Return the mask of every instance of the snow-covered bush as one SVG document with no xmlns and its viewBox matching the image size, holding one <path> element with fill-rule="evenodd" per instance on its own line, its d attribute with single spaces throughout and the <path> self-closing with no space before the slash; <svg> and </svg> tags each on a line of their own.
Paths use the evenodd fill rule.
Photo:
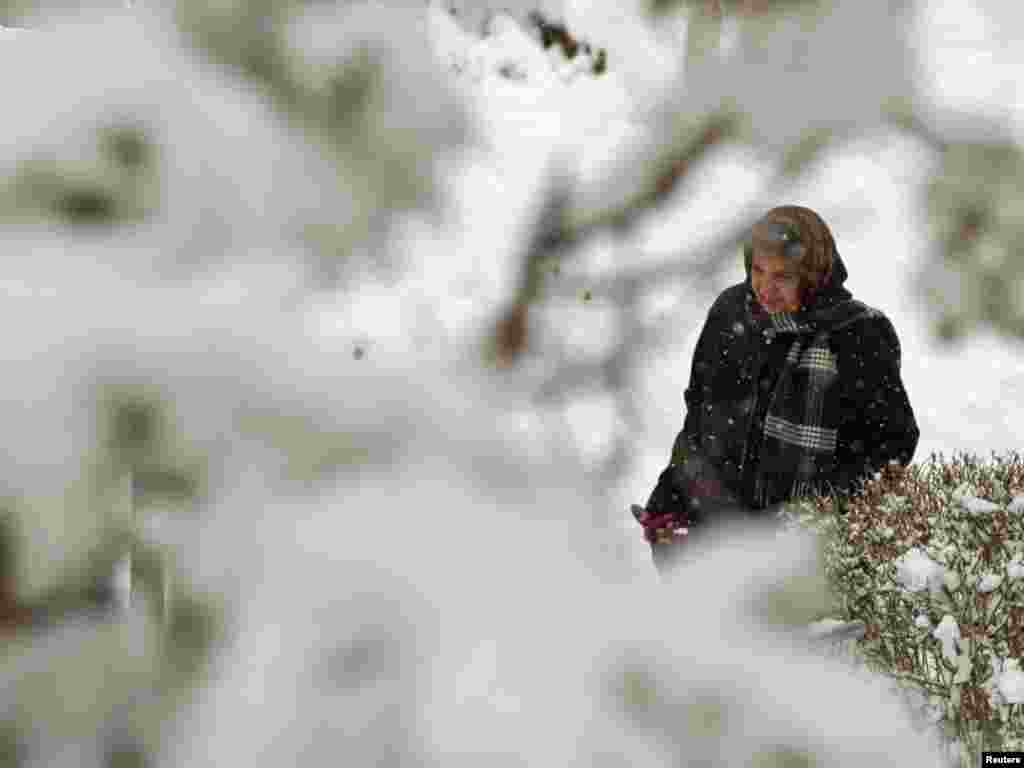
<svg viewBox="0 0 1024 768">
<path fill-rule="evenodd" d="M 949 463 L 934 454 L 926 465 L 903 468 L 893 465 L 866 482 L 862 493 L 847 500 L 825 497 L 802 503 L 802 513 L 787 511 L 788 519 L 819 531 L 825 542 L 826 571 L 839 604 L 838 619 L 863 622 L 866 629 L 855 651 L 874 668 L 901 681 L 926 698 L 948 735 L 964 743 L 968 762 L 976 749 L 1015 749 L 1024 743 L 1024 721 L 1020 707 L 1020 674 L 1015 664 L 1024 651 L 1024 619 L 1020 562 L 1024 549 L 1024 463 L 1018 453 L 984 462 L 970 456 L 955 455 Z"/>
</svg>

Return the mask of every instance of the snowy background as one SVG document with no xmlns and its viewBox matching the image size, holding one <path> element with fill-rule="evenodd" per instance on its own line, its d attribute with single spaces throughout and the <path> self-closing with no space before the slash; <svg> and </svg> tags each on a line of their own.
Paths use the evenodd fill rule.
<svg viewBox="0 0 1024 768">
<path fill-rule="evenodd" d="M 176 737 L 134 736 L 168 745 L 168 764 L 279 764 L 345 752 L 404 763 L 406 749 L 445 763 L 666 765 L 680 749 L 697 756 L 799 743 L 843 766 L 921 758 L 909 729 L 878 739 L 900 716 L 875 693 L 813 660 L 784 660 L 778 635 L 754 632 L 738 604 L 806 567 L 808 543 L 754 539 L 693 566 L 680 591 L 661 590 L 628 506 L 645 501 L 680 429 L 693 346 L 714 295 L 743 276 L 739 253 L 703 282 L 681 272 L 644 296 L 636 319 L 656 336 L 629 361 L 626 409 L 590 361 L 610 351 L 623 332 L 614 298 L 586 285 L 640 266 L 674 264 L 747 212 L 789 202 L 813 207 L 829 222 L 850 272 L 849 289 L 892 318 L 903 345 L 903 377 L 922 432 L 917 454 L 1017 450 L 1015 424 L 1024 389 L 1023 346 L 984 329 L 950 348 L 933 341 L 933 317 L 911 291 L 931 247 L 920 195 L 935 160 L 921 141 L 887 130 L 827 151 L 795 185 L 778 182 L 776 149 L 804 122 L 828 124 L 870 106 L 870 94 L 816 98 L 733 82 L 756 116 L 753 142 L 724 142 L 691 170 L 683 187 L 625 237 L 602 233 L 563 259 L 530 317 L 528 352 L 513 371 L 483 370 L 479 348 L 517 287 L 524 248 L 554 169 L 583 182 L 583 205 L 614 199 L 630 186 L 631 152 L 664 137 L 653 115 L 683 95 L 707 106 L 714 95 L 677 71 L 685 18 L 652 29 L 632 4 L 551 3 L 545 10 L 608 54 L 608 72 L 593 77 L 589 55 L 572 62 L 527 34 L 522 8 L 493 16 L 504 4 L 432 3 L 419 26 L 343 17 L 315 4 L 288 27 L 286 53 L 245 82 L 237 74 L 253 63 L 232 45 L 267 34 L 266 18 L 234 19 L 231 8 L 180 2 L 217 60 L 194 56 L 172 32 L 168 12 L 150 3 L 108 3 L 113 12 L 53 28 L 3 30 L 0 68 L 25 75 L 6 81 L 0 159 L 5 251 L 3 318 L 12 333 L 0 358 L 10 371 L 2 417 L 22 439 L 2 456 L 7 496 L 21 499 L 22 590 L 42 594 L 99 537 L 111 496 L 109 437 L 93 420 L 95 403 L 122 393 L 165 403 L 171 424 L 152 460 L 162 471 L 202 481 L 205 493 L 191 516 L 146 511 L 146 535 L 170 547 L 186 581 L 225 598 L 230 630 L 201 698 Z M 1018 138 L 1021 117 L 1012 72 L 1013 17 L 992 20 L 971 3 L 936 2 L 917 5 L 910 38 L 916 88 L 930 110 L 997 118 Z M 96 710 L 112 733 L 140 706 L 127 677 L 79 680 L 81 660 L 53 671 L 44 659 L 5 702 L 7 715 L 50 724 L 53 739 L 40 739 L 40 764 L 84 764 L 72 745 L 91 731 Z M 835 61 L 861 56 L 869 81 L 905 63 L 881 33 L 872 48 L 854 35 Z M 109 212 L 133 226 L 84 232 L 52 225 L 54 212 Z M 146 633 L 115 636 L 104 664 L 128 657 L 147 674 Z M 581 387 L 542 405 L 534 397 L 561 368 L 582 370 Z M 372 39 L 367 78 L 331 81 L 330 61 L 359 58 Z M 369 105 L 365 115 L 330 111 L 317 98 L 337 87 Z M 328 149 L 300 139 L 297 125 L 274 115 L 287 98 Z M 627 457 L 608 488 L 600 470 L 617 455 Z M 842 41 L 845 17 L 836 17 L 821 38 Z M 708 712 L 728 712 L 723 729 L 702 728 Z M 624 687 L 625 715 L 603 697 Z M 742 32 L 726 25 L 721 46 L 727 52 Z M 111 114 L 128 132 L 104 135 Z M 70 686 L 75 706 L 53 694 Z"/>
<path fill-rule="evenodd" d="M 969 452 L 981 457 L 1021 448 L 1019 409 L 1024 400 L 1024 342 L 983 327 L 966 340 L 948 346 L 935 340 L 933 316 L 911 289 L 931 255 L 918 192 L 932 166 L 926 150 L 915 141 L 895 133 L 860 142 L 831 154 L 800 187 L 777 196 L 768 189 L 771 171 L 752 150 L 724 149 L 664 214 L 649 219 L 637 241 L 614 250 L 599 243 L 579 254 L 579 270 L 615 270 L 643 258 L 670 258 L 682 243 L 710 236 L 717 224 L 729 218 L 729 206 L 799 204 L 818 210 L 831 228 L 851 274 L 846 286 L 860 299 L 883 310 L 894 322 L 903 346 L 903 376 L 921 431 L 915 464 L 935 453 Z M 597 178 L 613 160 L 615 150 L 644 133 L 642 95 L 656 88 L 667 69 L 658 69 L 658 40 L 640 42 L 646 58 L 641 74 L 613 71 L 598 79 L 576 74 L 572 64 L 546 55 L 505 15 L 483 41 L 465 34 L 446 19 L 435 18 L 436 49 L 461 72 L 457 80 L 472 104 L 483 138 L 479 152 L 453 176 L 461 223 L 440 240 L 452 274 L 486 288 L 495 303 L 508 292 L 510 243 L 493 235 L 520 227 L 522 211 L 534 197 L 550 156 L 573 158 L 583 178 Z M 681 395 L 688 382 L 693 349 L 714 292 L 744 278 L 739 253 L 709 287 L 673 283 L 650 302 L 649 313 L 672 329 L 673 339 L 644 361 L 636 376 L 642 432 L 629 434 L 635 463 L 615 492 L 612 506 L 621 509 L 625 534 L 638 541 L 627 504 L 645 502 L 686 414 Z M 1016 79 L 1005 75 L 1012 63 L 1007 27 L 995 23 L 970 2 L 921 3 L 913 42 L 920 57 L 923 87 L 936 110 L 998 116 L 1020 137 L 1024 119 Z M 612 401 L 597 396 L 570 409 L 568 419 L 581 451 L 595 459 L 609 452 L 617 422 Z M 409 291 L 439 296 L 431 306 L 441 325 L 453 335 L 471 321 L 471 301 L 450 302 L 426 268 L 408 278 Z M 567 308 L 572 342 L 589 351 L 607 339 L 607 320 L 598 303 Z M 396 317 L 383 306 L 404 304 L 402 288 L 395 295 L 370 298 L 358 322 L 373 328 L 376 315 Z M 579 38 L 598 37 L 600 13 L 583 8 L 566 16 Z M 412 321 L 395 329 L 394 342 L 415 337 Z M 510 61 L 522 77 L 506 79 L 499 70 Z M 634 87 L 642 76 L 649 90 Z"/>
</svg>

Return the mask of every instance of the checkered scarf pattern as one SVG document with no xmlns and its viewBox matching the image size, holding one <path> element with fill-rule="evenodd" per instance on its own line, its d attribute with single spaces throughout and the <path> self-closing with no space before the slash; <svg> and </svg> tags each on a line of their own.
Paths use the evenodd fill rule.
<svg viewBox="0 0 1024 768">
<path fill-rule="evenodd" d="M 835 356 L 828 345 L 831 331 L 878 312 L 858 301 L 849 298 L 806 318 L 800 313 L 759 313 L 757 303 L 748 295 L 747 299 L 752 317 L 758 320 L 766 338 L 790 344 L 764 421 L 764 441 L 761 453 L 762 464 L 765 456 L 777 457 L 777 464 L 758 473 L 754 497 L 763 501 L 766 473 L 788 485 L 790 475 L 793 483 L 788 494 L 790 498 L 815 493 L 812 481 L 821 459 L 835 453 L 838 431 L 834 416 L 825 413 L 826 395 L 839 374 Z"/>
</svg>

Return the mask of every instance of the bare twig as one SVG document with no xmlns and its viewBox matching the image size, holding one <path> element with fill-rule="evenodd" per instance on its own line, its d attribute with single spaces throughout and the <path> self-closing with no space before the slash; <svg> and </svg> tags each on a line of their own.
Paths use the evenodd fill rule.
<svg viewBox="0 0 1024 768">
<path fill-rule="evenodd" d="M 631 199 L 616 207 L 597 212 L 570 222 L 564 244 L 579 242 L 600 229 L 610 229 L 621 232 L 629 232 L 637 223 L 639 218 L 665 201 L 693 168 L 710 150 L 735 134 L 738 124 L 736 116 L 730 113 L 715 113 L 707 116 L 703 126 L 692 140 L 681 147 L 666 158 L 662 169 L 654 175 L 650 184 L 642 187 Z"/>
<path fill-rule="evenodd" d="M 546 290 L 547 296 L 575 296 L 588 289 L 595 296 L 601 296 L 616 302 L 623 300 L 626 282 L 646 286 L 662 285 L 667 281 L 682 278 L 693 278 L 698 281 L 706 281 L 718 274 L 727 255 L 736 251 L 744 241 L 753 223 L 763 214 L 763 210 L 751 206 L 725 231 L 702 244 L 677 254 L 665 262 L 625 269 L 608 275 L 597 277 L 562 272 L 557 283 Z"/>
</svg>

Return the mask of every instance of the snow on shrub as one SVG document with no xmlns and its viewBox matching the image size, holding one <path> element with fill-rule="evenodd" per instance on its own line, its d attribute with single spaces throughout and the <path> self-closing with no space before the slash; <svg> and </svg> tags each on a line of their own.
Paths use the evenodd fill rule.
<svg viewBox="0 0 1024 768">
<path fill-rule="evenodd" d="M 904 468 L 892 464 L 866 482 L 860 492 L 851 497 L 822 497 L 801 503 L 802 515 L 788 514 L 824 536 L 828 577 L 842 607 L 836 620 L 865 622 L 866 627 L 856 652 L 870 667 L 921 691 L 948 690 L 941 727 L 948 736 L 954 737 L 967 757 L 983 746 L 992 749 L 1024 741 L 1024 724 L 1019 713 L 1008 708 L 1019 680 L 1012 662 L 1024 651 L 1024 613 L 1020 608 L 1020 577 L 1024 523 L 1019 514 L 1020 491 L 1024 486 L 1024 463 L 1018 453 L 984 462 L 969 456 L 955 456 L 949 463 L 933 455 L 928 463 Z"/>
</svg>

